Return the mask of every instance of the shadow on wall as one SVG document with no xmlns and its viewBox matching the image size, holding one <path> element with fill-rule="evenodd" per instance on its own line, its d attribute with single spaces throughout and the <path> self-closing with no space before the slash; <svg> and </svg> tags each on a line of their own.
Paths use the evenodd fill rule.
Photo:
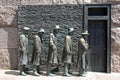
<svg viewBox="0 0 120 80">
<path fill-rule="evenodd" d="M 10 47 L 12 48 L 8 49 L 10 56 L 9 55 L 10 63 L 10 69 L 17 69 L 18 67 L 18 30 L 16 24 L 17 26 L 17 11 L 16 9 L 16 13 L 12 21 L 11 20 L 11 24 L 15 24 L 15 27 L 11 28 L 8 34 L 8 46 L 8 47 L 12 46 Z M 9 44 L 10 42 L 11 44 L 10 46 Z M 12 38 L 11 39 L 11 37 L 12 37 Z M 10 39 L 10 40 L 9 41 L 9 39 Z"/>
<path fill-rule="evenodd" d="M 1 25 L 0 30 L 0 43 L 1 55 L 0 56 L 1 58 L 0 63 L 1 61 L 0 68 L 5 69 L 17 69 L 18 65 L 17 67 L 18 63 L 18 49 L 17 44 L 18 38 L 17 39 L 18 35 L 17 31 L 18 33 L 16 25 L 14 25 L 14 24 L 17 19 L 15 18 L 17 17 L 16 14 L 11 22 L 11 25 Z"/>
<path fill-rule="evenodd" d="M 19 72 L 17 71 L 6 71 L 5 74 L 12 75 L 17 75 L 15 76 L 19 75 Z"/>
</svg>

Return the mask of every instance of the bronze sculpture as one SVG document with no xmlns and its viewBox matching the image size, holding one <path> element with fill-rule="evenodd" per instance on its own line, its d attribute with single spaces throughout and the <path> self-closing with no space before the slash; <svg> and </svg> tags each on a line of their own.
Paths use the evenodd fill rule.
<svg viewBox="0 0 120 80">
<path fill-rule="evenodd" d="M 32 59 L 33 69 L 33 73 L 35 76 L 39 76 L 40 74 L 38 70 L 39 70 L 40 62 L 41 49 L 42 45 L 42 37 L 45 31 L 43 31 L 45 30 L 41 28 L 39 32 L 36 31 L 38 30 L 34 31 L 34 35 L 33 46 L 33 50 Z"/>
<path fill-rule="evenodd" d="M 47 63 L 48 61 L 47 66 L 47 74 L 48 76 L 52 76 L 56 74 L 53 74 L 52 70 L 53 66 L 57 68 L 58 68 L 58 64 L 59 62 L 58 58 L 57 41 L 56 37 L 60 30 L 60 27 L 57 25 L 56 24 L 54 31 L 53 29 L 53 33 L 50 34 L 49 39 L 49 49 Z M 42 41 L 43 37 L 44 32 L 45 33 L 44 29 L 41 28 L 39 32 L 37 32 L 37 29 L 34 33 L 33 44 L 33 49 L 32 60 L 31 60 L 33 67 L 33 73 L 35 76 L 39 76 L 40 74 L 38 69 L 40 66 L 40 60 L 41 50 L 43 39 Z M 87 71 L 88 67 L 88 63 L 86 55 L 88 50 L 88 44 L 84 37 L 89 34 L 88 33 L 87 31 L 84 32 L 80 34 L 82 35 L 78 40 L 78 58 L 77 62 L 78 60 L 79 70 L 79 76 L 86 76 Z M 73 52 L 72 51 L 72 41 L 71 37 L 73 34 L 74 30 L 73 28 L 69 28 L 68 35 L 65 36 L 65 38 L 63 50 L 62 61 L 64 64 L 64 76 L 71 76 L 70 69 L 70 67 L 72 63 Z M 25 70 L 25 66 L 28 65 L 28 60 L 27 56 L 28 52 L 28 33 L 30 29 L 31 28 L 25 27 L 23 29 L 23 34 L 20 35 L 20 63 L 19 61 L 20 69 L 20 74 L 25 76 L 26 74 Z"/>
<path fill-rule="evenodd" d="M 69 30 L 68 35 L 66 35 L 64 43 L 63 53 L 62 58 L 63 64 L 64 62 L 64 76 L 71 76 L 69 70 L 70 70 L 70 66 L 72 62 L 72 54 L 73 56 L 72 49 L 72 41 L 71 37 L 73 34 L 74 29 L 73 28 L 69 28 Z"/>
<path fill-rule="evenodd" d="M 88 64 L 87 58 L 88 44 L 86 40 L 84 38 L 87 34 L 88 36 L 88 32 L 86 31 L 80 34 L 83 35 L 79 38 L 78 43 L 78 57 L 79 71 L 79 76 L 86 76 L 87 72 Z"/>
<path fill-rule="evenodd" d="M 19 55 L 20 59 L 19 60 L 20 70 L 20 74 L 24 76 L 26 75 L 25 70 L 25 66 L 26 66 L 28 62 L 28 57 L 27 59 L 28 55 L 27 57 L 28 51 L 28 33 L 30 29 L 31 28 L 25 27 L 23 29 L 23 34 L 20 35 L 20 44 L 19 48 L 20 46 L 20 51 Z"/>
<path fill-rule="evenodd" d="M 57 66 L 58 69 L 58 53 L 57 48 L 56 44 L 57 46 L 57 41 L 56 37 L 59 32 L 60 28 L 59 25 L 56 25 L 54 31 L 53 29 L 53 33 L 50 33 L 49 40 L 49 47 L 48 56 L 47 63 L 48 61 L 47 66 L 47 75 L 50 76 L 56 75 L 51 72 L 52 68 L 52 66 Z"/>
</svg>

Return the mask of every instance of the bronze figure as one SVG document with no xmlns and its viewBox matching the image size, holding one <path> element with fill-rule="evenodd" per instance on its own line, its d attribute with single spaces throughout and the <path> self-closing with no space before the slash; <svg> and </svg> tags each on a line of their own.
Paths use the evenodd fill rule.
<svg viewBox="0 0 120 80">
<path fill-rule="evenodd" d="M 42 38 L 42 37 L 45 31 L 43 31 L 45 30 L 41 28 L 39 32 L 35 31 L 37 32 L 34 31 L 34 35 L 33 46 L 33 50 L 32 59 L 33 69 L 33 73 L 35 76 L 39 76 L 40 75 L 38 69 L 39 71 L 40 61 L 41 50 L 42 44 L 42 40 L 41 42 Z"/>
<path fill-rule="evenodd" d="M 69 28 L 69 30 L 68 35 L 66 35 L 64 43 L 63 53 L 62 58 L 63 64 L 64 62 L 64 76 L 71 76 L 69 70 L 70 70 L 70 66 L 72 62 L 72 54 L 73 56 L 72 49 L 72 41 L 71 37 L 73 34 L 74 29 L 73 28 Z"/>
<path fill-rule="evenodd" d="M 86 30 L 85 32 L 80 34 L 83 35 L 79 38 L 78 43 L 78 57 L 79 71 L 79 76 L 86 76 L 87 72 L 88 64 L 87 58 L 88 44 L 84 38 L 87 34 L 88 36 L 88 32 Z"/>
<path fill-rule="evenodd" d="M 20 35 L 20 51 L 19 55 L 20 57 L 19 61 L 20 69 L 20 74 L 25 76 L 26 75 L 25 70 L 25 66 L 26 66 L 28 62 L 28 57 L 27 59 L 28 55 L 27 57 L 28 51 L 28 32 L 30 28 L 26 27 L 24 27 L 23 30 L 23 34 Z"/>
<path fill-rule="evenodd" d="M 56 44 L 57 46 L 57 41 L 56 37 L 59 32 L 60 28 L 59 25 L 56 25 L 54 31 L 53 29 L 53 33 L 50 33 L 49 40 L 49 45 L 48 58 L 47 63 L 48 61 L 47 68 L 47 75 L 49 76 L 56 75 L 51 72 L 52 68 L 52 66 L 57 66 L 58 69 L 58 53 L 57 48 Z"/>
</svg>

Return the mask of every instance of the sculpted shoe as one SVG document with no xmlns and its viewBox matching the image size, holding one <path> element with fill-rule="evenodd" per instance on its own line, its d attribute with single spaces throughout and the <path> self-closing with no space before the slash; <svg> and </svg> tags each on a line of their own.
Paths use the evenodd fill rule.
<svg viewBox="0 0 120 80">
<path fill-rule="evenodd" d="M 73 73 L 69 71 L 68 73 L 71 74 Z"/>
<path fill-rule="evenodd" d="M 81 73 L 83 74 L 79 74 L 79 76 L 86 77 L 87 73 Z"/>
<path fill-rule="evenodd" d="M 47 73 L 47 76 L 55 76 L 55 74 L 49 73 Z"/>
<path fill-rule="evenodd" d="M 55 72 L 51 70 L 51 73 L 54 74 L 55 74 Z"/>
<path fill-rule="evenodd" d="M 80 76 L 85 77 L 86 77 L 86 74 L 83 74 Z"/>
<path fill-rule="evenodd" d="M 20 71 L 20 75 L 24 76 L 28 75 L 26 73 L 22 71 L 21 73 Z"/>
<path fill-rule="evenodd" d="M 37 71 L 34 71 L 33 74 L 36 76 L 40 76 L 39 72 L 38 74 Z"/>
<path fill-rule="evenodd" d="M 67 73 L 65 73 L 64 76 L 70 77 L 71 75 Z"/>
</svg>

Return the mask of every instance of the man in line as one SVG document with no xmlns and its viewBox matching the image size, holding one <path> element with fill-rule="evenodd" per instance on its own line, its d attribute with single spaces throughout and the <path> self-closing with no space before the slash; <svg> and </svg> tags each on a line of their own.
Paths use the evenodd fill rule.
<svg viewBox="0 0 120 80">
<path fill-rule="evenodd" d="M 28 34 L 30 29 L 31 28 L 25 27 L 23 29 L 23 34 L 20 35 L 20 47 L 19 45 L 20 49 L 19 57 L 20 57 L 19 61 L 20 69 L 20 74 L 24 76 L 26 75 L 25 70 L 25 66 L 26 66 L 28 62 L 28 57 L 27 59 L 28 55 L 27 57 L 28 51 Z"/>
<path fill-rule="evenodd" d="M 48 51 L 48 60 L 47 60 L 48 64 L 47 64 L 47 74 L 48 76 L 52 76 L 56 74 L 53 74 L 53 72 L 52 72 L 53 70 L 52 70 L 52 66 L 57 66 L 57 69 L 58 69 L 58 50 L 57 50 L 57 38 L 56 37 L 57 37 L 57 34 L 59 33 L 60 29 L 59 25 L 56 25 L 54 30 L 53 30 L 53 33 L 50 33 L 50 36 L 49 36 L 49 51 Z M 52 70 L 52 71 L 51 70 Z"/>
<path fill-rule="evenodd" d="M 70 67 L 72 63 L 73 52 L 72 51 L 72 41 L 71 36 L 73 35 L 74 29 L 73 28 L 69 28 L 68 35 L 65 36 L 64 46 L 63 51 L 62 60 L 64 64 L 64 76 L 71 76 L 70 73 Z"/>
<path fill-rule="evenodd" d="M 35 31 L 34 30 L 34 35 L 33 46 L 33 50 L 32 59 L 33 69 L 33 73 L 35 76 L 39 76 L 40 75 L 38 69 L 39 71 L 40 61 L 41 50 L 42 44 L 42 37 L 45 32 L 44 29 L 41 28 L 39 32 Z"/>
<path fill-rule="evenodd" d="M 78 43 L 78 58 L 79 72 L 79 76 L 81 76 L 85 77 L 87 73 L 88 64 L 87 61 L 88 63 L 87 58 L 88 44 L 86 40 L 85 39 L 85 38 L 88 34 L 88 32 L 86 31 L 80 34 L 83 35 L 79 38 Z"/>
</svg>

